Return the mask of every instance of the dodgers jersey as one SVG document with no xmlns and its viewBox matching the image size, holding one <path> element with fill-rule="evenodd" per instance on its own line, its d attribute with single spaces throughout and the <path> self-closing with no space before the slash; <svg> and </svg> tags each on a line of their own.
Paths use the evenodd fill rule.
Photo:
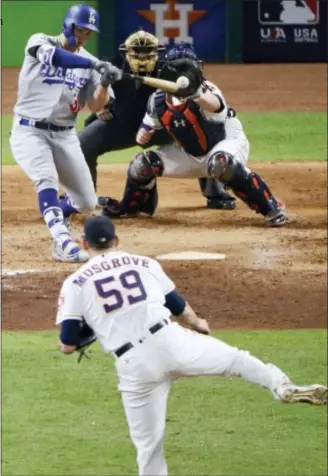
<svg viewBox="0 0 328 476">
<path fill-rule="evenodd" d="M 220 106 L 217 112 L 212 112 L 204 110 L 195 102 L 189 99 L 185 103 L 181 103 L 178 99 L 159 90 L 154 93 L 149 102 L 148 109 L 143 120 L 143 124 L 153 129 L 158 129 L 165 128 L 180 146 L 188 153 L 196 157 L 205 155 L 218 143 L 226 139 L 236 139 L 244 134 L 242 126 L 234 111 L 228 107 L 223 95 L 221 91 L 214 84 L 207 80 L 203 80 L 202 89 L 204 93 L 208 91 L 215 95 L 219 100 Z"/>
<path fill-rule="evenodd" d="M 165 306 L 165 295 L 169 293 L 175 289 L 175 285 L 165 273 L 160 265 L 156 260 L 146 257 L 132 254 L 122 251 L 110 251 L 92 258 L 64 281 L 59 297 L 56 323 L 59 324 L 68 319 L 85 320 L 94 331 L 97 338 L 105 353 L 111 352 L 128 342 L 132 342 L 146 334 L 149 327 L 161 320 L 170 317 L 171 313 Z"/>
<path fill-rule="evenodd" d="M 53 124 L 67 126 L 71 126 L 75 124 L 78 112 L 92 96 L 97 86 L 100 82 L 100 74 L 92 69 L 65 69 L 61 67 L 51 66 L 51 52 L 48 47 L 61 47 L 59 37 L 49 36 L 38 32 L 30 37 L 25 48 L 25 54 L 23 64 L 19 75 L 17 100 L 14 110 L 16 115 L 40 121 L 44 120 Z M 82 47 L 75 54 L 95 60 L 97 59 Z M 31 47 L 39 46 L 36 59 L 28 51 Z M 110 96 L 114 96 L 111 88 L 109 88 Z"/>
</svg>

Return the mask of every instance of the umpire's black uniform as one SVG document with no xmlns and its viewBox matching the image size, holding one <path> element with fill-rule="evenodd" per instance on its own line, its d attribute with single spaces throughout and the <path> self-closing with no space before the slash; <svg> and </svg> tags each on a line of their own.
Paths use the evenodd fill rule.
<svg viewBox="0 0 328 476">
<path fill-rule="evenodd" d="M 97 180 L 97 158 L 106 152 L 118 150 L 136 146 L 136 135 L 145 113 L 149 97 L 154 92 L 154 88 L 127 79 L 123 79 L 112 85 L 115 96 L 115 100 L 109 108 L 113 116 L 112 120 L 105 121 L 98 119 L 95 114 L 90 115 L 85 122 L 85 129 L 79 132 L 79 138 L 84 155 L 92 176 L 95 187 Z M 156 131 L 147 147 L 154 145 L 164 145 L 172 142 L 171 138 L 164 128 Z M 113 60 L 113 64 L 130 73 L 128 63 L 121 59 Z M 157 69 L 150 75 L 157 76 Z"/>
</svg>

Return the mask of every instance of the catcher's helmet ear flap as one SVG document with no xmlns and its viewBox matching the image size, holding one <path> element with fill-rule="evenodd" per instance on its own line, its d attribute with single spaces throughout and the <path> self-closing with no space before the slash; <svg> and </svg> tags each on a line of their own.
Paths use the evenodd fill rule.
<svg viewBox="0 0 328 476">
<path fill-rule="evenodd" d="M 73 46 L 77 43 L 74 34 L 74 26 L 77 26 L 81 28 L 85 28 L 99 33 L 99 24 L 100 20 L 98 12 L 92 7 L 88 5 L 84 4 L 77 4 L 70 7 L 65 16 L 62 29 L 63 33 L 65 36 L 69 45 Z"/>
<path fill-rule="evenodd" d="M 137 74 L 149 74 L 154 70 L 159 57 L 159 53 L 165 49 L 165 46 L 159 44 L 159 39 L 150 33 L 141 29 L 132 34 L 125 40 L 124 44 L 120 45 L 119 51 L 124 54 L 127 61 L 132 71 Z"/>
</svg>

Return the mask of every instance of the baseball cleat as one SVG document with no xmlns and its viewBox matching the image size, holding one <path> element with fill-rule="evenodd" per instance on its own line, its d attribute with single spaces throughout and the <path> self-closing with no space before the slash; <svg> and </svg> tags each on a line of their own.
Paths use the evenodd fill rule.
<svg viewBox="0 0 328 476">
<path fill-rule="evenodd" d="M 233 197 L 227 194 L 226 196 L 220 197 L 211 197 L 207 199 L 207 208 L 211 209 L 232 210 L 236 209 L 236 199 Z"/>
<path fill-rule="evenodd" d="M 102 210 L 102 214 L 109 217 L 113 218 L 114 217 L 121 217 L 122 214 L 120 208 L 120 202 L 117 200 L 104 196 L 100 196 L 99 195 L 97 204 Z"/>
<path fill-rule="evenodd" d="M 288 222 L 288 218 L 285 213 L 285 204 L 279 200 L 277 200 L 277 208 L 276 208 L 267 214 L 266 219 L 266 225 L 269 227 L 278 227 L 283 226 Z"/>
<path fill-rule="evenodd" d="M 320 385 L 316 384 L 307 386 L 297 386 L 289 383 L 282 385 L 275 390 L 275 395 L 284 403 L 306 403 L 314 405 L 327 405 L 328 392 L 327 387 Z"/>
<path fill-rule="evenodd" d="M 99 199 L 97 204 L 100 209 L 101 207 L 101 215 L 106 216 L 109 218 L 134 218 L 138 215 L 137 213 L 133 214 L 128 214 L 122 211 L 121 212 L 120 202 L 117 200 L 109 197 L 101 196 L 97 198 Z"/>
<path fill-rule="evenodd" d="M 72 237 L 68 234 L 63 234 L 53 240 L 53 245 L 52 256 L 58 261 L 76 263 L 81 263 L 89 261 L 89 255 L 79 246 L 73 241 Z"/>
</svg>

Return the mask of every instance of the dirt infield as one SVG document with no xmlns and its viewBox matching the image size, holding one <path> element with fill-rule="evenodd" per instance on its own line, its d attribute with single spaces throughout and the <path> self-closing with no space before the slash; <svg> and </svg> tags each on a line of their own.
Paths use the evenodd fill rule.
<svg viewBox="0 0 328 476">
<path fill-rule="evenodd" d="M 213 328 L 325 328 L 327 308 L 326 294 L 327 238 L 327 187 L 326 164 L 312 163 L 291 164 L 276 162 L 263 164 L 254 163 L 253 168 L 265 177 L 276 194 L 287 203 L 290 223 L 283 229 L 266 229 L 262 220 L 239 201 L 236 211 L 215 211 L 206 209 L 196 180 L 182 180 L 162 179 L 159 184 L 160 204 L 155 217 L 132 220 L 117 220 L 117 226 L 122 242 L 129 251 L 155 256 L 173 251 L 192 250 L 226 253 L 226 261 L 196 262 L 163 262 L 164 267 L 171 275 L 184 295 L 201 315 L 208 316 Z M 50 249 L 51 243 L 37 208 L 37 199 L 29 182 L 19 167 L 4 167 L 2 174 L 2 200 L 3 226 L 2 271 L 22 269 L 36 269 L 45 271 L 16 277 L 6 276 L 2 277 L 3 289 L 3 329 L 53 329 L 58 291 L 63 278 L 78 266 L 52 262 Z M 218 82 L 236 110 L 326 110 L 326 82 L 324 65 L 277 65 L 237 66 L 207 66 L 207 77 Z M 126 166 L 101 166 L 99 192 L 119 196 L 123 189 Z M 3 70 L 3 113 L 12 110 L 15 93 L 17 70 Z M 73 224 L 74 235 L 79 236 L 83 219 L 77 216 Z M 310 86 L 316 78 L 316 91 Z"/>
</svg>

